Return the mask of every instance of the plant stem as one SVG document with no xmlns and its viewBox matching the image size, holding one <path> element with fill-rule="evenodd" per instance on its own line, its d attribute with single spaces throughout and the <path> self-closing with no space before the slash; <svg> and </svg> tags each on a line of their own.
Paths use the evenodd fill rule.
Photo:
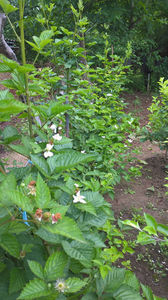
<svg viewBox="0 0 168 300">
<path fill-rule="evenodd" d="M 17 39 L 20 44 L 21 42 L 21 40 L 14 27 L 7 14 L 6 16 L 8 21 Z"/>
<path fill-rule="evenodd" d="M 24 15 L 24 0 L 19 0 L 19 4 L 20 22 L 20 32 L 21 44 L 21 48 L 22 64 L 25 65 L 26 63 L 25 47 L 24 32 L 24 23 L 23 19 Z M 25 73 L 25 85 L 26 101 L 28 108 L 28 114 L 29 132 L 31 138 L 33 136 L 32 127 L 31 109 L 31 104 L 29 95 L 28 82 L 28 75 L 29 74 Z"/>
</svg>

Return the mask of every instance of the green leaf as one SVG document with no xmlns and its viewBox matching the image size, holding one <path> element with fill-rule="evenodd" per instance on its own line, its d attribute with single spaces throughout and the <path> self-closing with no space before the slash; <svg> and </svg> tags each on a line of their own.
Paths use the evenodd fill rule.
<svg viewBox="0 0 168 300">
<path fill-rule="evenodd" d="M 66 280 L 66 284 L 68 287 L 67 292 L 70 293 L 75 293 L 79 291 L 85 286 L 86 286 L 87 282 L 84 280 L 82 280 L 78 278 L 72 277 L 73 278 L 69 278 Z"/>
<path fill-rule="evenodd" d="M 35 261 L 32 261 L 28 260 L 28 264 L 31 270 L 35 275 L 41 279 L 44 279 L 44 274 L 42 266 L 40 265 L 41 264 Z"/>
<path fill-rule="evenodd" d="M 6 265 L 4 263 L 0 262 L 0 272 L 2 272 L 6 267 Z"/>
<path fill-rule="evenodd" d="M 56 251 L 58 252 L 54 252 L 48 259 L 45 266 L 44 270 L 44 274 L 48 282 L 49 281 L 55 280 L 58 278 L 62 277 L 64 272 L 65 267 L 68 261 L 68 258 L 66 254 L 62 251 Z"/>
<path fill-rule="evenodd" d="M 150 237 L 147 233 L 143 232 L 141 232 L 138 234 L 137 241 L 137 242 L 143 245 L 154 243 L 152 244 L 156 244 L 156 240 L 155 242 L 154 238 Z"/>
<path fill-rule="evenodd" d="M 43 157 L 39 157 L 38 155 L 31 155 L 31 160 L 32 162 L 36 167 L 44 176 L 48 178 L 50 174 L 49 169 L 47 162 Z"/>
<path fill-rule="evenodd" d="M 51 173 L 58 172 L 72 168 L 81 163 L 87 162 L 93 160 L 95 157 L 93 155 L 89 155 L 83 154 L 79 152 L 73 150 L 69 150 L 62 153 L 58 154 L 48 159 L 48 163 L 50 168 Z"/>
<path fill-rule="evenodd" d="M 119 300 L 143 300 L 139 293 L 132 288 L 125 284 L 122 285 L 118 288 L 120 289 L 117 289 L 114 293 L 113 291 L 113 295 L 114 299 Z"/>
<path fill-rule="evenodd" d="M 63 237 L 57 234 L 52 233 L 48 231 L 41 227 L 36 231 L 36 235 L 40 236 L 39 237 L 45 241 L 54 245 L 55 244 L 60 244 L 63 238 Z"/>
<path fill-rule="evenodd" d="M 128 270 L 127 269 L 125 276 L 124 283 L 125 283 L 131 287 L 135 290 L 139 291 L 140 289 L 140 284 L 137 278 L 136 279 L 136 275 L 132 272 Z"/>
<path fill-rule="evenodd" d="M 84 243 L 86 242 L 79 228 L 74 220 L 68 217 L 65 217 L 56 224 L 49 225 L 45 225 L 44 228 L 45 229 L 52 233 L 58 234 L 78 241 Z"/>
<path fill-rule="evenodd" d="M 0 90 L 0 101 L 3 100 L 14 99 L 14 98 L 13 94 L 9 92 L 9 89 L 5 89 L 7 90 Z M 0 63 L 0 67 L 1 69 L 1 65 Z"/>
<path fill-rule="evenodd" d="M 35 278 L 37 279 L 32 280 L 28 283 L 26 285 L 18 298 L 18 299 L 22 299 L 29 300 L 38 298 L 50 295 L 50 291 L 49 291 L 46 283 L 40 279 Z"/>
<path fill-rule="evenodd" d="M 13 203 L 15 204 L 24 211 L 31 213 L 33 212 L 34 205 L 33 204 L 31 201 L 31 199 L 19 191 L 14 191 L 12 192 L 11 192 L 10 196 Z"/>
<path fill-rule="evenodd" d="M 94 207 L 91 203 L 87 202 L 89 203 L 85 203 L 84 205 L 81 203 L 76 204 L 76 207 L 82 211 L 85 211 L 91 214 L 96 216 L 96 211 Z"/>
<path fill-rule="evenodd" d="M 90 233 L 92 232 L 88 233 L 85 233 L 84 236 L 86 239 L 87 240 L 88 240 L 93 243 L 96 248 L 102 248 L 106 247 L 106 246 L 102 240 L 100 234 L 97 232 Z"/>
<path fill-rule="evenodd" d="M 11 294 L 17 292 L 22 289 L 26 282 L 24 275 L 24 271 L 19 269 L 20 268 L 13 268 L 10 272 L 9 290 L 9 294 Z"/>
<path fill-rule="evenodd" d="M 93 246 L 92 246 L 88 244 L 82 244 L 78 242 L 74 241 L 70 243 L 66 241 L 63 241 L 62 244 L 63 247 L 68 256 L 70 256 L 70 257 L 80 261 L 80 263 L 87 267 L 91 267 L 91 261 L 93 260 L 94 256 Z"/>
<path fill-rule="evenodd" d="M 153 235 L 157 235 L 157 233 L 155 229 L 151 226 L 145 226 L 143 229 L 143 230 L 148 232 L 148 233 Z"/>
<path fill-rule="evenodd" d="M 24 64 L 24 66 L 20 65 L 19 64 L 17 68 L 18 72 L 24 73 L 27 73 L 35 71 L 37 69 L 31 64 Z"/>
<path fill-rule="evenodd" d="M 27 106 L 19 101 L 18 101 L 15 99 L 10 99 L 6 100 L 2 100 L 0 101 L 1 107 L 0 114 L 1 112 L 0 116 L 5 113 L 5 114 L 10 115 L 17 114 L 27 109 Z"/>
<path fill-rule="evenodd" d="M 0 3 L 0 4 L 2 8 L 5 13 L 6 14 L 10 14 L 8 13 L 13 12 L 17 10 L 17 9 L 19 9 L 14 6 L 12 6 L 8 0 L 1 0 Z"/>
<path fill-rule="evenodd" d="M 92 204 L 95 208 L 98 208 L 104 205 L 105 201 L 102 195 L 98 192 L 92 192 L 88 191 L 86 192 L 82 192 L 82 195 L 85 196 L 86 200 Z"/>
<path fill-rule="evenodd" d="M 11 191 L 13 192 L 16 188 L 16 180 L 14 175 L 12 174 L 8 174 L 5 178 L 3 182 L 1 183 L 0 188 L 0 201 L 2 204 L 2 205 L 6 206 L 10 206 L 12 204 L 11 201 Z"/>
<path fill-rule="evenodd" d="M 158 225 L 155 219 L 155 218 L 148 214 L 144 213 L 145 220 L 147 224 L 147 226 L 153 227 L 154 230 L 157 231 L 157 225 Z"/>
<path fill-rule="evenodd" d="M 105 288 L 105 289 L 107 292 L 117 290 L 123 282 L 125 277 L 125 274 L 126 270 L 124 269 L 113 267 L 112 268 L 112 269 L 108 274 L 104 280 Z M 99 285 L 99 282 L 98 283 Z"/>
<path fill-rule="evenodd" d="M 138 222 L 129 220 L 125 220 L 121 222 L 125 225 L 128 225 L 139 230 L 141 230 Z"/>
<path fill-rule="evenodd" d="M 44 40 L 49 39 L 54 35 L 54 32 L 51 30 L 46 30 L 42 32 L 41 32 L 40 36 L 40 40 Z"/>
<path fill-rule="evenodd" d="M 157 231 L 164 235 L 167 235 L 168 237 L 168 226 L 162 224 L 158 224 L 157 229 Z"/>
<path fill-rule="evenodd" d="M 151 288 L 149 288 L 149 287 L 142 284 L 141 285 L 143 293 L 144 297 L 145 295 L 146 300 L 154 300 L 153 295 Z"/>
<path fill-rule="evenodd" d="M 16 152 L 26 157 L 29 157 L 30 156 L 30 152 L 25 146 L 21 145 L 16 145 L 10 144 L 10 148 L 12 149 Z"/>
<path fill-rule="evenodd" d="M 91 215 L 90 213 L 86 213 L 84 221 L 85 224 L 88 225 L 92 226 L 99 227 L 103 226 L 108 218 L 107 214 L 100 208 L 96 211 L 97 215 L 98 216 Z"/>
<path fill-rule="evenodd" d="M 36 185 L 36 194 L 35 199 L 37 207 L 42 209 L 47 208 L 48 208 L 49 203 L 51 199 L 50 191 L 47 185 L 44 181 L 38 173 L 38 175 Z"/>
<path fill-rule="evenodd" d="M 13 221 L 9 224 L 8 231 L 9 233 L 20 234 L 20 233 L 26 231 L 27 229 L 27 227 L 23 222 Z"/>
<path fill-rule="evenodd" d="M 2 236 L 1 234 L 0 242 L 0 246 L 5 250 L 11 255 L 17 258 L 21 257 L 20 256 L 20 245 L 17 239 L 14 235 L 8 234 L 3 234 Z"/>
<path fill-rule="evenodd" d="M 18 132 L 16 128 L 12 126 L 6 126 L 2 133 L 2 137 L 4 141 L 5 144 L 9 144 L 9 143 L 18 139 L 20 138 L 18 137 L 20 137 Z"/>
<path fill-rule="evenodd" d="M 40 114 L 44 117 L 48 119 L 51 119 L 57 115 L 63 112 L 67 111 L 67 110 L 72 108 L 72 106 L 68 105 L 63 105 L 58 103 L 54 101 L 51 101 L 50 104 L 34 106 L 33 107 L 34 110 L 39 112 L 39 114 Z"/>
</svg>

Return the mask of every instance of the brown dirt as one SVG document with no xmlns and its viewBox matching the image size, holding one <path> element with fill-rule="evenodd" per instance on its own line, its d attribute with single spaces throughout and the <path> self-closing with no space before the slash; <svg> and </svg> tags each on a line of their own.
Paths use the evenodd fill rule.
<svg viewBox="0 0 168 300">
<path fill-rule="evenodd" d="M 168 166 L 168 161 L 165 160 L 165 151 L 161 151 L 156 143 L 151 143 L 147 141 L 142 144 L 138 139 L 134 139 L 133 146 L 141 148 L 141 153 L 135 156 L 140 160 L 137 164 L 141 165 L 142 176 L 134 179 L 130 182 L 121 182 L 115 189 L 115 196 L 113 201 L 107 195 L 106 197 L 107 201 L 112 203 L 112 207 L 116 217 L 122 220 L 136 218 L 136 220 L 141 219 L 144 212 L 145 212 L 155 217 L 158 223 L 162 223 L 168 225 L 168 196 L 165 195 L 166 189 L 164 184 L 168 183 L 165 179 L 166 175 L 168 177 L 166 166 Z M 164 250 L 158 246 L 149 245 L 136 247 L 135 253 L 131 255 L 126 255 L 126 258 L 130 260 L 132 269 L 143 284 L 150 286 L 156 295 L 168 299 L 168 286 L 167 282 L 168 276 L 168 247 Z M 147 124 L 149 112 L 147 109 L 150 105 L 152 100 L 151 96 L 139 94 L 133 95 L 127 94 L 123 96 L 128 104 L 127 110 L 132 112 L 139 117 L 141 127 Z M 135 231 L 132 237 L 135 238 Z"/>
</svg>

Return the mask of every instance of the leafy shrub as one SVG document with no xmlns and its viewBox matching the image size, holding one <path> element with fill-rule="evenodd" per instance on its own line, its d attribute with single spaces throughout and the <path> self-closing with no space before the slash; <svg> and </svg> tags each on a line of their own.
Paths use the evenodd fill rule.
<svg viewBox="0 0 168 300">
<path fill-rule="evenodd" d="M 161 149 L 167 149 L 168 128 L 168 80 L 164 80 L 164 78 L 161 78 L 159 82 L 160 89 L 160 93 L 159 97 L 153 97 L 153 100 L 151 105 L 149 108 L 150 113 L 149 118 L 149 122 L 147 126 L 147 127 L 142 129 L 142 134 L 144 135 L 143 140 L 147 140 L 154 141 L 158 142 Z"/>
<path fill-rule="evenodd" d="M 2 299 L 63 299 L 110 299 L 143 299 L 140 295 L 140 285 L 134 274 L 129 270 L 113 267 L 112 263 L 115 259 L 109 259 L 106 243 L 110 240 L 111 223 L 114 219 L 111 205 L 107 203 L 98 191 L 84 191 L 80 178 L 80 187 L 74 179 L 76 175 L 76 169 L 83 168 L 83 164 L 92 164 L 96 158 L 97 154 L 94 148 L 91 154 L 85 154 L 73 149 L 72 140 L 64 136 L 59 124 L 64 118 L 63 114 L 75 107 L 64 102 L 67 95 L 60 96 L 57 100 L 50 100 L 53 89 L 53 84 L 61 81 L 61 77 L 48 68 L 40 72 L 32 65 L 26 64 L 25 55 L 23 24 L 24 1 L 19 0 L 20 13 L 21 45 L 23 65 L 16 63 L 1 56 L 0 72 L 11 72 L 11 78 L 2 82 L 9 89 L 14 89 L 16 94 L 25 96 L 26 100 L 24 104 L 20 102 L 8 90 L 0 91 L 0 98 L 1 106 L 0 119 L 4 122 L 10 120 L 12 115 L 16 115 L 22 118 L 27 118 L 29 123 L 29 135 L 23 135 L 14 127 L 8 126 L 0 132 L 1 144 L 27 157 L 28 161 L 27 166 L 20 168 L 11 168 L 7 174 L 2 162 L 0 166 L 0 268 L 1 275 L 0 294 Z M 109 79 L 112 74 L 106 76 L 107 84 L 103 85 L 104 72 L 103 68 L 98 70 L 100 75 L 94 79 L 100 82 L 100 86 L 95 86 L 96 92 L 100 93 L 99 97 L 95 94 L 95 101 L 101 121 L 102 117 L 99 100 L 104 103 L 105 116 L 110 117 L 109 110 L 112 110 L 112 119 L 120 124 L 120 114 L 122 117 L 122 105 L 115 100 L 120 90 L 120 77 L 123 73 L 118 72 L 119 81 L 117 90 L 117 81 L 113 75 L 115 96 L 107 95 L 107 89 L 113 83 Z M 48 55 L 43 48 L 51 43 L 54 34 L 53 30 L 45 30 L 37 37 L 33 37 L 34 42 L 28 42 L 37 51 L 37 57 L 42 53 Z M 4 0 L 2 5 L 6 14 L 16 9 Z M 95 118 L 95 129 L 101 134 L 103 124 Z M 144 297 L 153 296 L 150 289 L 142 285 Z M 135 120 L 127 120 L 121 124 L 122 132 Z M 67 83 L 67 94 L 71 100 L 76 101 L 71 95 L 75 94 L 72 88 L 68 94 L 69 86 Z M 105 152 L 105 148 L 102 142 L 100 150 Z M 113 122 L 107 124 L 114 130 Z M 125 247 L 124 251 L 130 250 L 124 242 Z M 79 9 L 83 2 L 79 1 Z M 67 76 L 68 84 L 71 77 Z M 69 34 L 64 27 L 64 33 Z M 78 76 L 73 81 L 78 82 Z M 110 96 L 114 101 L 108 101 Z M 67 75 L 71 72 L 68 67 Z M 77 95 L 81 95 L 78 88 Z M 119 234 L 116 230 L 114 234 Z M 82 85 L 87 83 L 83 81 Z"/>
</svg>

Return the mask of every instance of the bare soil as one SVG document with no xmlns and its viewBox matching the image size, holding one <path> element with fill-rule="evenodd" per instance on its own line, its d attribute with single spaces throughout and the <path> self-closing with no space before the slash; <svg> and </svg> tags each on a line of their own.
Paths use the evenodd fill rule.
<svg viewBox="0 0 168 300">
<path fill-rule="evenodd" d="M 133 143 L 133 147 L 139 147 L 141 154 L 137 155 L 141 168 L 142 176 L 134 179 L 130 182 L 121 182 L 115 189 L 115 196 L 113 201 L 107 195 L 106 197 L 107 201 L 111 203 L 116 217 L 122 220 L 129 219 L 134 219 L 141 222 L 142 217 L 144 212 L 148 213 L 156 218 L 157 222 L 168 225 L 168 196 L 165 195 L 166 189 L 165 184 L 168 183 L 165 178 L 168 177 L 167 169 L 168 165 L 168 162 L 165 158 L 165 151 L 161 151 L 156 143 L 151 143 L 148 141 L 142 143 L 136 138 Z M 146 246 L 139 246 L 135 248 L 135 253 L 130 255 L 126 255 L 126 259 L 130 260 L 132 269 L 142 283 L 151 287 L 155 295 L 168 298 L 168 247 L 161 247 L 150 244 Z M 147 124 L 149 112 L 147 108 L 150 106 L 152 100 L 152 96 L 144 95 L 139 93 L 135 95 L 127 94 L 123 95 L 128 105 L 126 111 L 133 112 L 139 119 L 141 127 Z M 135 232 L 133 232 L 133 236 L 127 237 L 128 239 L 135 238 Z"/>
</svg>

